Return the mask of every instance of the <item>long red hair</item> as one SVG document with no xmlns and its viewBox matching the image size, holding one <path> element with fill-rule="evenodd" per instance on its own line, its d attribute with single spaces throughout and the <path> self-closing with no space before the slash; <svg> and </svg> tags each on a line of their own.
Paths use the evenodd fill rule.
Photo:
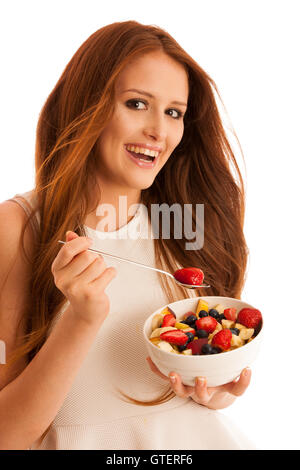
<svg viewBox="0 0 300 470">
<path fill-rule="evenodd" d="M 113 113 L 115 82 L 120 73 L 129 62 L 137 57 L 156 50 L 162 51 L 182 65 L 187 71 L 189 82 L 189 96 L 188 107 L 184 120 L 185 129 L 182 140 L 156 178 L 152 186 L 142 192 L 142 201 L 150 211 L 151 204 L 192 204 L 194 229 L 196 225 L 195 204 L 202 203 L 205 208 L 205 241 L 202 250 L 185 250 L 186 238 L 155 239 L 156 266 L 172 272 L 179 266 L 201 266 L 211 288 L 196 294 L 226 296 L 239 298 L 244 284 L 248 252 L 243 233 L 244 215 L 244 188 L 241 173 L 224 129 L 215 97 L 219 95 L 216 85 L 208 75 L 182 48 L 167 32 L 156 26 L 144 25 L 134 21 L 126 21 L 111 24 L 99 29 L 86 40 L 74 54 L 42 108 L 37 125 L 35 163 L 35 192 L 40 218 L 40 230 L 36 237 L 35 256 L 29 260 L 32 266 L 30 285 L 31 289 L 31 300 L 24 318 L 27 333 L 22 344 L 9 359 L 10 363 L 25 355 L 31 360 L 45 342 L 51 323 L 67 300 L 54 284 L 51 265 L 60 248 L 57 240 L 64 239 L 66 230 L 74 230 L 80 235 L 86 235 L 83 227 L 88 213 L 95 209 L 99 202 L 91 199 L 91 190 L 98 186 L 96 164 L 98 156 L 96 150 L 98 139 Z M 185 289 L 171 286 L 165 277 L 159 276 L 161 282 L 170 302 L 189 296 Z M 143 402 L 132 399 L 135 403 L 147 405 L 158 404 L 171 398 L 175 395 L 169 389 L 155 401 Z"/>
</svg>

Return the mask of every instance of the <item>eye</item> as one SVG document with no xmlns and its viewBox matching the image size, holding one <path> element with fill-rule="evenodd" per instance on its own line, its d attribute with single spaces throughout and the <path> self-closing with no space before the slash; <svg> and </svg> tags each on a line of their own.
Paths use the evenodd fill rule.
<svg viewBox="0 0 300 470">
<path fill-rule="evenodd" d="M 174 109 L 168 109 L 166 113 L 175 119 L 179 119 L 182 118 L 183 114 L 180 110 Z M 172 113 L 174 114 L 171 114 Z"/>
<path fill-rule="evenodd" d="M 129 108 L 138 110 L 142 109 L 145 109 L 146 105 L 147 104 L 143 101 L 138 99 L 131 99 L 126 102 L 126 106 Z"/>
</svg>

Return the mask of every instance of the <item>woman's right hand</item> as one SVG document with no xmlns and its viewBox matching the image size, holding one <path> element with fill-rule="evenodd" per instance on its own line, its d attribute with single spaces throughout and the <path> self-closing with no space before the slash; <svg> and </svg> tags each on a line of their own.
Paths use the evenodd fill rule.
<svg viewBox="0 0 300 470">
<path fill-rule="evenodd" d="M 76 317 L 80 318 L 89 323 L 93 323 L 102 324 L 109 312 L 110 305 L 108 296 L 104 293 L 105 289 L 116 275 L 116 270 L 112 267 L 107 268 L 102 256 L 98 254 L 87 251 L 93 242 L 86 237 L 80 237 L 74 232 L 68 232 L 66 238 L 66 242 L 60 250 L 53 262 L 51 268 L 55 284 L 68 300 Z"/>
</svg>

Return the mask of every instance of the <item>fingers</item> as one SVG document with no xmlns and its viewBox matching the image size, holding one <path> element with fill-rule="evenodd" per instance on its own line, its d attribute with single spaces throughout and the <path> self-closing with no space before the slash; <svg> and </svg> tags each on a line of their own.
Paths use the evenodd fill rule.
<svg viewBox="0 0 300 470">
<path fill-rule="evenodd" d="M 75 232 L 71 231 L 67 231 L 66 234 L 66 242 L 68 242 L 74 239 L 79 237 Z"/>
<path fill-rule="evenodd" d="M 100 277 L 107 267 L 102 256 L 93 254 L 93 253 L 86 252 L 86 253 L 80 255 L 78 259 L 73 261 L 72 266 L 72 276 L 76 277 L 80 277 L 80 282 L 89 283 L 93 282 Z M 68 268 L 66 268 L 65 272 L 68 272 Z"/>
<path fill-rule="evenodd" d="M 74 239 L 69 241 L 61 248 L 52 264 L 52 272 L 57 271 L 67 266 L 73 259 L 77 255 L 88 249 L 92 242 L 91 240 L 86 237 L 75 237 Z"/>
<path fill-rule="evenodd" d="M 150 357 L 146 357 L 147 361 L 152 371 L 160 377 L 165 380 L 170 380 L 170 385 L 175 394 L 180 397 L 186 398 L 192 395 L 196 394 L 198 398 L 203 404 L 208 402 L 210 398 L 206 385 L 206 378 L 200 378 L 204 380 L 196 381 L 195 387 L 190 386 L 186 386 L 182 383 L 180 375 L 174 372 L 170 372 L 169 377 L 162 374 L 152 361 Z"/>
<path fill-rule="evenodd" d="M 186 387 L 182 384 L 180 376 L 174 372 L 169 373 L 169 377 L 162 374 L 153 362 L 150 357 L 146 357 L 147 361 L 152 371 L 160 377 L 165 380 L 170 382 L 170 385 L 173 390 L 176 394 L 177 395 L 181 397 L 186 397 L 190 396 L 193 392 L 194 391 L 194 387 Z"/>
<path fill-rule="evenodd" d="M 94 280 L 90 283 L 91 286 L 96 288 L 100 291 L 103 291 L 111 281 L 116 275 L 117 274 L 117 270 L 113 267 L 108 267 L 110 268 L 106 268 L 99 278 L 98 278 Z"/>
<path fill-rule="evenodd" d="M 171 372 L 169 375 L 171 387 L 176 394 L 178 396 L 184 398 L 188 397 L 194 393 L 194 387 L 188 386 L 183 385 L 180 375 L 175 373 L 176 372 Z"/>
<path fill-rule="evenodd" d="M 207 388 L 207 382 L 205 377 L 197 377 L 195 381 L 195 392 L 197 399 L 202 403 L 200 404 L 204 404 L 208 403 L 211 397 Z"/>
<path fill-rule="evenodd" d="M 227 384 L 226 389 L 229 393 L 235 396 L 240 396 L 245 392 L 248 387 L 250 383 L 251 377 L 251 369 L 247 367 L 247 368 L 243 369 L 239 379 L 236 381 L 234 381 L 229 384 Z"/>
</svg>

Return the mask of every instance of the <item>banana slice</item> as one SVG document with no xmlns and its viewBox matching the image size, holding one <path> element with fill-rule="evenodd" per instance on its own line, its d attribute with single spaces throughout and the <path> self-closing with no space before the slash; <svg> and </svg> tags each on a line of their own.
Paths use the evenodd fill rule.
<svg viewBox="0 0 300 470">
<path fill-rule="evenodd" d="M 161 326 L 164 316 L 163 314 L 159 313 L 152 318 L 152 322 L 151 327 L 152 325 L 152 331 L 153 331 Z"/>
<path fill-rule="evenodd" d="M 152 333 L 150 337 L 150 338 L 159 337 L 161 333 L 171 330 L 176 330 L 176 328 L 174 327 L 163 327 L 161 328 L 156 328 Z"/>
<path fill-rule="evenodd" d="M 219 323 L 217 323 L 217 325 L 213 333 L 215 334 L 223 329 L 221 324 Z"/>
<path fill-rule="evenodd" d="M 234 334 L 233 333 L 231 340 L 231 347 L 236 347 L 236 348 L 241 346 L 244 345 L 245 342 L 241 337 Z"/>
<path fill-rule="evenodd" d="M 161 349 L 167 352 L 172 352 L 176 353 L 178 351 L 176 351 L 172 348 L 171 344 L 165 341 L 161 341 L 157 346 Z"/>
<path fill-rule="evenodd" d="M 213 308 L 218 311 L 220 314 L 224 313 L 224 311 L 225 307 L 223 305 L 219 304 Z"/>
<path fill-rule="evenodd" d="M 240 330 L 239 337 L 244 340 L 248 340 L 249 339 L 253 336 L 254 332 L 254 329 L 252 328 L 245 328 Z"/>
<path fill-rule="evenodd" d="M 224 328 L 229 328 L 227 329 L 233 328 L 235 322 L 231 320 L 224 319 L 221 321 Z"/>
<path fill-rule="evenodd" d="M 236 328 L 240 330 L 246 328 L 244 325 L 237 323 L 235 324 L 235 328 Z"/>
</svg>

